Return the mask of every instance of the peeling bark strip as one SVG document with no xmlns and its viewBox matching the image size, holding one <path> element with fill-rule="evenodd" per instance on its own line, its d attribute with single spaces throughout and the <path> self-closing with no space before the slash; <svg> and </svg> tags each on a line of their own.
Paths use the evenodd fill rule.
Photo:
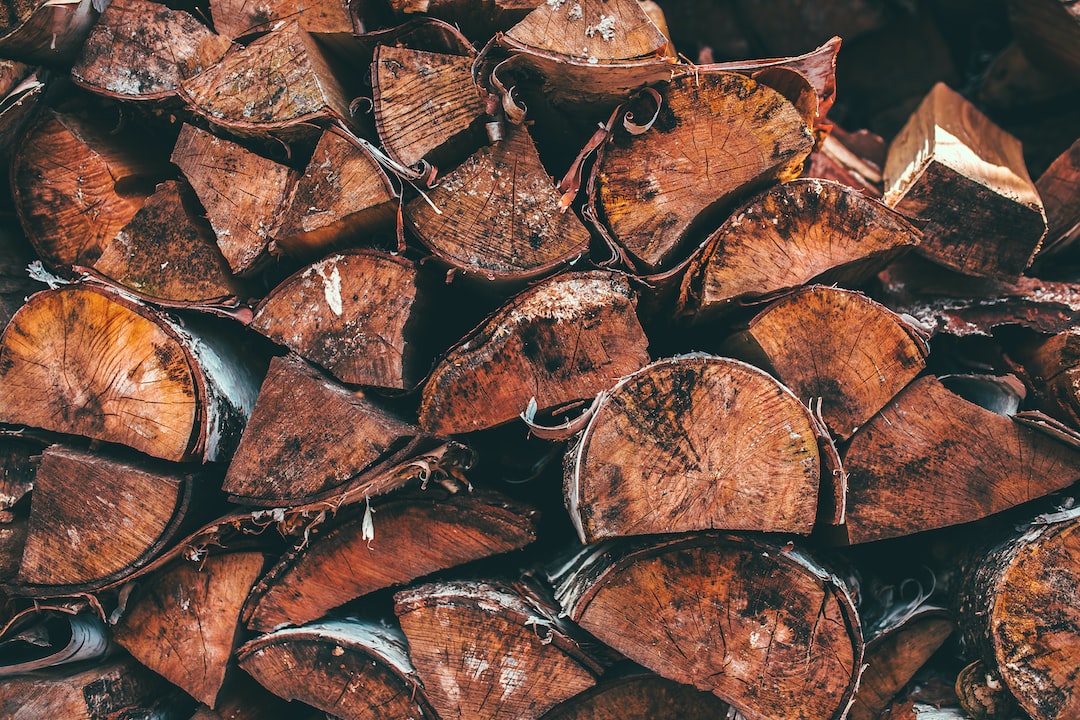
<svg viewBox="0 0 1080 720">
<path fill-rule="evenodd" d="M 748 538 L 710 534 L 606 543 L 586 548 L 553 579 L 563 612 L 595 636 L 630 659 L 673 680 L 712 692 L 738 710 L 748 720 L 834 720 L 843 717 L 861 674 L 863 647 L 855 606 L 842 582 L 799 551 Z"/>
<path fill-rule="evenodd" d="M 616 673 L 607 673 L 597 686 L 561 703 L 543 716 L 541 720 L 624 720 L 628 718 L 648 718 L 652 720 L 715 720 L 728 717 L 729 706 L 710 693 L 654 675 L 638 671 L 620 676 Z"/>
<path fill-rule="evenodd" d="M 225 336 L 219 328 L 190 320 L 184 327 L 126 294 L 84 285 L 69 285 L 37 293 L 16 313 L 0 341 L 0 421 L 123 444 L 155 457 L 176 461 L 216 461 L 230 456 L 254 404 L 258 382 L 251 358 L 239 354 L 235 338 Z"/>
<path fill-rule="evenodd" d="M 720 529 L 810 533 L 817 505 L 820 464 L 816 437 L 808 411 L 788 389 L 759 369 L 734 360 L 704 356 L 687 356 L 657 362 L 619 381 L 605 396 L 578 442 L 566 458 L 565 497 L 570 516 L 583 543 L 614 536 Z"/>
</svg>

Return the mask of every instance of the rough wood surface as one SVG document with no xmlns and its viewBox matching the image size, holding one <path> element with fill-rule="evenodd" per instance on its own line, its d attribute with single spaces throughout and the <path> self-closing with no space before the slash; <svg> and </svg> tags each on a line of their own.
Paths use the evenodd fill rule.
<svg viewBox="0 0 1080 720">
<path fill-rule="evenodd" d="M 213 0 L 209 3 L 214 27 L 219 34 L 230 39 L 235 39 L 272 29 L 282 21 L 296 21 L 301 28 L 311 33 L 353 33 L 359 29 L 347 3 L 340 0 L 267 0 L 254 5 L 246 0 Z"/>
<path fill-rule="evenodd" d="M 1042 66 L 1054 72 L 1080 73 L 1080 9 L 1071 0 L 1010 0 L 1008 4 L 1010 23 L 1014 33 L 1028 55 Z"/>
<path fill-rule="evenodd" d="M 649 718 L 653 720 L 711 720 L 727 717 L 729 706 L 713 694 L 701 691 L 688 685 L 673 682 L 657 675 L 638 672 L 631 672 L 621 676 L 607 674 L 596 686 L 561 703 L 543 716 L 541 720 L 620 720 L 624 718 Z"/>
<path fill-rule="evenodd" d="M 26 63 L 50 65 L 68 63 L 73 59 L 98 18 L 99 10 L 92 0 L 75 0 L 58 3 L 45 0 L 13 0 L 7 7 L 11 11 L 0 27 L 0 54 Z"/>
<path fill-rule="evenodd" d="M 1036 188 L 1043 203 L 1047 218 L 1048 232 L 1040 252 L 1040 258 L 1044 255 L 1050 255 L 1069 250 L 1080 237 L 1080 198 L 1075 190 L 1080 181 L 1080 138 L 1066 151 L 1056 158 L 1036 182 Z"/>
<path fill-rule="evenodd" d="M 577 2 L 556 1 L 539 3 L 532 12 L 503 34 L 503 41 L 516 49 L 525 49 L 607 64 L 621 61 L 653 56 L 665 47 L 667 39 L 651 20 L 638 2 L 626 0 L 603 1 L 599 0 L 581 0 Z"/>
</svg>

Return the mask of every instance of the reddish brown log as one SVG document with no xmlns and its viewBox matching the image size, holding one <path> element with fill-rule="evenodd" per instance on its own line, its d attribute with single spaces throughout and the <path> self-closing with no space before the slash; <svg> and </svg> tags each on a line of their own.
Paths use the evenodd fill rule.
<svg viewBox="0 0 1080 720">
<path fill-rule="evenodd" d="M 606 674 L 595 687 L 561 703 L 543 716 L 541 720 L 620 720 L 624 718 L 649 718 L 653 720 L 711 720 L 728 717 L 729 706 L 710 693 L 700 691 L 688 685 L 676 683 L 656 675 L 632 671 L 622 675 Z"/>
<path fill-rule="evenodd" d="M 1011 0 L 1008 4 L 1010 24 L 1015 35 L 1027 54 L 1042 66 L 1054 72 L 1080 73 L 1080 10 L 1070 0 Z"/>
<path fill-rule="evenodd" d="M 28 63 L 49 65 L 70 63 L 98 18 L 100 8 L 91 0 L 78 0 L 57 3 L 44 0 L 11 0 L 5 3 L 8 16 L 0 22 L 0 53 L 5 57 Z"/>
<path fill-rule="evenodd" d="M 1036 182 L 1036 186 L 1045 209 L 1048 226 L 1048 233 L 1038 257 L 1049 256 L 1070 250 L 1075 242 L 1080 238 L 1080 198 L 1075 190 L 1080 181 L 1080 138 L 1052 163 Z"/>
<path fill-rule="evenodd" d="M 253 5 L 245 0 L 211 0 L 210 5 L 214 29 L 223 36 L 234 39 L 273 29 L 283 21 L 296 21 L 300 27 L 311 33 L 353 33 L 359 29 L 347 2 L 340 0 L 270 0 Z"/>
</svg>

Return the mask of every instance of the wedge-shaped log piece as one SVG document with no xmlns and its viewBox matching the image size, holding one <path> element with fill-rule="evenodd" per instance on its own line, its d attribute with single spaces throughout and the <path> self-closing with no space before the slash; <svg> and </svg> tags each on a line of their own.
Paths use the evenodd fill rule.
<svg viewBox="0 0 1080 720">
<path fill-rule="evenodd" d="M 675 79 L 662 90 L 663 101 L 652 129 L 636 137 L 621 129 L 615 131 L 595 164 L 590 185 L 595 186 L 596 213 L 635 266 L 651 273 L 672 262 L 691 227 L 705 222 L 764 185 L 795 178 L 813 145 L 812 133 L 796 107 L 776 91 L 739 73 L 718 72 Z M 635 116 L 648 117 L 648 109 L 636 109 Z"/>
<path fill-rule="evenodd" d="M 664 539 L 623 540 L 587 547 L 554 578 L 560 604 L 571 619 L 628 658 L 672 680 L 710 691 L 732 705 L 747 720 L 831 720 L 843 717 L 861 672 L 863 645 L 855 607 L 842 581 L 800 550 L 751 538 L 706 534 Z"/>
<path fill-rule="evenodd" d="M 366 508 L 340 514 L 332 527 L 325 527 L 302 548 L 287 554 L 271 569 L 254 590 L 245 614 L 249 628 L 262 632 L 284 624 L 300 625 L 318 618 L 335 607 L 379 589 L 405 583 L 425 575 L 476 560 L 522 548 L 536 539 L 537 513 L 530 508 L 510 502 L 493 493 L 484 492 L 447 494 L 431 487 L 420 495 L 397 496 Z"/>
<path fill-rule="evenodd" d="M 27 538 L 17 583 L 36 595 L 61 595 L 65 587 L 85 589 L 101 586 L 133 572 L 153 559 L 183 529 L 200 478 L 176 466 L 129 458 L 124 460 L 53 445 L 44 451 L 35 479 Z"/>
<path fill-rule="evenodd" d="M 913 382 L 853 436 L 843 459 L 848 478 L 847 531 L 850 543 L 865 542 L 973 521 L 1067 487 L 1080 477 L 1080 452 L 1027 425 L 985 409 L 951 392 L 935 377 L 925 376 Z"/>
<path fill-rule="evenodd" d="M 1080 8 L 1068 0 L 1010 0 L 1008 4 L 1010 24 L 1014 34 L 1026 53 L 1042 67 L 1056 73 L 1062 72 L 1076 74 L 1080 73 Z"/>
<path fill-rule="evenodd" d="M 1034 720 L 1064 720 L 1080 714 L 1080 691 L 1076 680 L 1080 672 L 1080 645 L 1075 641 L 1080 631 L 1080 609 L 1074 601 L 1080 591 L 1080 511 L 1074 509 L 1038 516 L 1029 526 L 1005 539 L 968 569 L 960 594 L 960 625 L 972 647 L 979 651 L 988 666 L 995 669 L 1021 707 Z"/>
<path fill-rule="evenodd" d="M 614 536 L 724 529 L 809 533 L 813 527 L 821 471 L 816 435 L 809 412 L 789 390 L 760 369 L 732 359 L 706 356 L 685 356 L 656 362 L 619 381 L 603 398 L 578 442 L 566 458 L 565 497 L 570 516 L 583 543 Z"/>
<path fill-rule="evenodd" d="M 653 720 L 714 720 L 728 717 L 729 706 L 711 693 L 701 691 L 689 685 L 677 683 L 657 675 L 638 671 L 615 675 L 609 673 L 595 686 L 560 704 L 542 716 L 542 720 L 621 720 L 625 718 L 649 718 Z"/>
<path fill-rule="evenodd" d="M 209 224 L 199 216 L 198 202 L 189 188 L 181 182 L 171 180 L 162 183 L 124 227 L 103 246 L 100 257 L 92 264 L 95 270 L 142 295 L 163 300 L 198 303 L 243 294 L 242 284 L 235 278 L 216 243 L 216 238 Z"/>
<path fill-rule="evenodd" d="M 290 701 L 297 700 L 325 711 L 343 720 L 382 720 L 386 718 L 405 720 L 423 720 L 437 717 L 430 708 L 423 690 L 416 681 L 413 667 L 406 650 L 405 639 L 398 628 L 372 621 L 348 618 L 275 631 L 252 640 L 237 650 L 237 658 L 242 668 L 272 692 Z"/>
<path fill-rule="evenodd" d="M 924 369 L 930 347 L 916 328 L 891 310 L 860 293 L 833 287 L 814 285 L 778 299 L 751 320 L 748 329 L 734 338 L 730 346 L 745 351 L 749 360 L 763 360 L 804 404 L 821 398 L 821 415 L 831 430 L 845 441 L 882 408 Z"/>
<path fill-rule="evenodd" d="M 264 558 L 261 553 L 241 552 L 208 556 L 199 563 L 182 561 L 142 580 L 128 598 L 125 612 L 114 629 L 115 640 L 142 663 L 208 706 L 213 707 L 224 682 L 231 657 L 240 637 L 240 611 L 247 595 L 263 568 Z"/>
<path fill-rule="evenodd" d="M 299 358 L 291 355 L 272 359 L 250 419 L 227 471 L 222 487 L 234 501 L 249 504 L 302 504 L 322 495 L 355 476 L 419 432 L 415 427 L 374 403 L 359 392 L 355 393 L 327 378 Z"/>
<path fill-rule="evenodd" d="M 458 161 L 472 152 L 484 140 L 483 121 L 485 107 L 482 96 L 473 79 L 472 68 L 474 58 L 379 44 L 375 49 L 372 65 L 373 110 L 377 131 L 387 154 L 408 167 L 426 159 L 434 165 Z"/>
<path fill-rule="evenodd" d="M 1048 227 L 1040 197 L 1027 172 L 1020 142 L 991 122 L 969 102 L 941 82 L 932 89 L 891 144 L 885 167 L 885 203 L 922 223 L 923 238 L 918 251 L 937 262 L 967 274 L 1007 279 L 1019 277 L 1031 261 Z"/>
<path fill-rule="evenodd" d="M 0 22 L 0 56 L 32 64 L 53 65 L 70 64 L 98 18 L 100 5 L 90 0 L 73 0 L 69 2 L 50 2 L 46 0 L 14 0 L 5 4 L 6 16 Z"/>
<path fill-rule="evenodd" d="M 246 673 L 230 674 L 218 697 L 216 706 L 212 709 L 203 703 L 195 712 L 189 720 L 260 720 L 273 717 L 282 718 L 287 717 L 293 720 L 326 720 L 326 714 L 312 707 L 288 702 L 266 690 Z"/>
<path fill-rule="evenodd" d="M 149 0 L 119 0 L 109 3 L 83 45 L 71 71 L 72 78 L 77 85 L 99 94 L 125 100 L 159 100 L 175 96 L 182 79 L 198 74 L 219 61 L 232 44 L 229 39 L 216 34 L 188 12 L 173 9 Z"/>
<path fill-rule="evenodd" d="M 562 274 L 544 281 L 515 297 L 457 346 L 435 368 L 421 392 L 420 426 L 438 435 L 460 433 L 492 427 L 515 419 L 535 399 L 538 409 L 551 408 L 575 400 L 587 398 L 648 363 L 647 340 L 633 308 L 635 300 L 625 275 L 600 271 Z"/>
<path fill-rule="evenodd" d="M 509 126 L 505 137 L 494 145 L 482 148 L 441 180 L 428 196 L 438 212 L 422 198 L 415 199 L 406 206 L 405 215 L 417 236 L 435 255 L 462 272 L 491 279 L 523 281 L 543 275 L 587 253 L 590 235 L 575 213 L 561 211 L 559 193 L 541 162 L 529 132 L 524 126 Z"/>
<path fill-rule="evenodd" d="M 276 232 L 282 215 L 281 208 L 286 207 L 296 182 L 297 173 L 286 166 L 253 153 L 237 144 L 185 123 L 179 135 L 170 158 L 182 171 L 202 203 L 217 239 L 217 244 L 235 275 L 255 272 L 267 259 L 268 244 Z"/>
<path fill-rule="evenodd" d="M 650 57 L 660 54 L 667 43 L 667 38 L 649 18 L 639 3 L 626 0 L 615 0 L 608 2 L 601 0 L 557 0 L 538 4 L 535 9 L 502 36 L 502 42 L 514 50 L 559 55 L 582 59 L 600 64 Z"/>
<path fill-rule="evenodd" d="M 340 129 L 330 128 L 321 135 L 303 175 L 299 180 L 272 244 L 273 248 L 292 256 L 303 257 L 319 255 L 332 246 L 355 241 L 358 237 L 391 227 L 396 217 L 395 192 L 386 174 L 368 151 L 353 141 Z"/>
<path fill-rule="evenodd" d="M 532 720 L 561 702 L 593 686 L 604 667 L 604 658 L 594 658 L 580 643 L 584 633 L 559 617 L 557 607 L 525 589 L 495 582 L 445 582 L 427 584 L 395 594 L 395 609 L 408 642 L 410 655 L 431 702 L 443 720 L 478 718 Z"/>
<path fill-rule="evenodd" d="M 356 22 L 349 10 L 348 3 L 341 0 L 269 0 L 254 5 L 246 0 L 213 0 L 210 4 L 214 27 L 221 35 L 233 39 L 273 29 L 282 21 L 296 21 L 302 29 L 312 33 L 352 33 L 358 30 Z"/>
<path fill-rule="evenodd" d="M 1038 258 L 1068 250 L 1075 252 L 1074 245 L 1080 237 L 1080 198 L 1075 190 L 1080 181 L 1080 138 L 1066 151 L 1056 158 L 1036 182 L 1036 187 L 1043 203 L 1047 218 L 1048 232 Z"/>
<path fill-rule="evenodd" d="M 191 318 L 183 326 L 125 294 L 90 285 L 69 285 L 36 293 L 14 316 L 0 340 L 0 420 L 127 445 L 152 456 L 175 461 L 217 461 L 232 453 L 259 391 L 255 359 L 239 351 L 233 329 Z"/>
<path fill-rule="evenodd" d="M 343 383 L 397 389 L 409 388 L 423 371 L 423 362 L 411 332 L 424 298 L 414 264 L 405 258 L 374 250 L 355 250 L 334 254 L 299 271 L 278 285 L 257 307 L 251 324 L 252 328 L 324 369 Z"/>
<path fill-rule="evenodd" d="M 835 182 L 802 178 L 770 189 L 743 206 L 709 236 L 684 277 L 680 298 L 681 311 L 702 319 L 717 316 L 743 299 L 755 298 L 794 288 L 814 280 L 828 284 L 835 282 L 857 287 L 898 255 L 919 244 L 919 232 L 901 215 L 854 189 Z"/>
<path fill-rule="evenodd" d="M 330 61 L 313 37 L 294 20 L 289 20 L 281 27 L 228 54 L 219 62 L 195 76 L 180 81 L 180 95 L 191 109 L 215 125 L 237 133 L 262 136 L 271 135 L 285 138 L 309 136 L 318 131 L 313 121 L 325 120 L 351 124 L 350 93 L 343 88 L 331 70 Z"/>
<path fill-rule="evenodd" d="M 171 175 L 166 164 L 138 132 L 126 133 L 122 140 L 97 123 L 80 117 L 48 111 L 41 114 L 22 138 L 12 160 L 11 179 L 16 210 L 28 238 L 43 261 L 50 266 L 92 265 L 108 242 L 135 216 L 157 181 Z"/>
</svg>

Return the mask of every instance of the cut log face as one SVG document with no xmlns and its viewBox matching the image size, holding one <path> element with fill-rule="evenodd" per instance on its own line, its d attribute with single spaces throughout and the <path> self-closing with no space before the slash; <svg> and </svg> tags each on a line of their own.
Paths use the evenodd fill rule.
<svg viewBox="0 0 1080 720">
<path fill-rule="evenodd" d="M 684 278 L 680 298 L 681 311 L 702 319 L 716 316 L 747 298 L 755 298 L 791 289 L 817 279 L 826 282 L 840 281 L 853 287 L 861 284 L 898 255 L 919 244 L 920 233 L 901 215 L 850 187 L 814 179 L 799 179 L 770 189 L 739 209 L 709 236 Z"/>
<path fill-rule="evenodd" d="M 1006 279 L 1017 278 L 1030 263 L 1046 231 L 1046 217 L 1037 190 L 1028 175 L 1020 142 L 992 123 L 971 104 L 941 82 L 926 97 L 890 146 L 885 168 L 885 203 L 907 216 L 923 221 L 923 239 L 918 250 L 934 261 L 968 274 Z"/>
<path fill-rule="evenodd" d="M 375 49 L 372 65 L 373 110 L 377 131 L 387 154 L 404 166 L 413 166 L 425 159 L 436 165 L 462 158 L 473 151 L 483 139 L 482 124 L 485 108 L 480 89 L 474 84 L 472 68 L 474 58 L 379 44 Z"/>
<path fill-rule="evenodd" d="M 295 356 L 273 358 L 251 416 L 224 479 L 223 488 L 234 501 L 249 504 L 302 504 L 330 491 L 361 472 L 386 454 L 390 449 L 417 435 L 416 428 L 374 404 L 361 394 L 352 392 L 328 379 Z"/>
<path fill-rule="evenodd" d="M 574 212 L 564 212 L 560 205 L 561 197 L 542 164 L 528 131 L 524 126 L 509 126 L 505 137 L 492 146 L 484 147 L 443 178 L 429 194 L 430 201 L 440 212 L 422 198 L 413 199 L 405 208 L 405 216 L 417 236 L 435 255 L 462 272 L 495 280 L 525 281 L 546 274 L 588 253 L 589 233 Z"/>
<path fill-rule="evenodd" d="M 184 124 L 170 158 L 182 171 L 201 201 L 216 237 L 218 246 L 235 274 L 240 275 L 256 271 L 267 259 L 267 248 L 278 227 L 282 207 L 286 207 L 296 181 L 295 172 L 286 166 L 255 154 L 236 144 L 190 125 Z"/>
<path fill-rule="evenodd" d="M 756 540 L 726 536 L 690 535 L 679 538 L 589 547 L 556 580 L 560 604 L 570 618 L 623 655 L 672 680 L 710 691 L 733 706 L 747 720 L 815 720 L 842 718 L 861 672 L 862 642 L 854 605 L 841 581 L 799 551 Z"/>
<path fill-rule="evenodd" d="M 142 295 L 165 300 L 184 302 L 204 302 L 244 293 L 242 286 L 232 274 L 216 243 L 216 238 L 210 226 L 190 209 L 198 204 L 190 190 L 177 181 L 166 181 L 159 186 L 127 224 L 103 247 L 100 257 L 92 264 L 95 270 Z"/>
<path fill-rule="evenodd" d="M 509 587 L 491 583 L 449 582 L 428 584 L 395 594 L 395 610 L 408 641 L 409 651 L 433 707 L 444 720 L 479 718 L 527 720 L 537 718 L 555 705 L 593 686 L 601 667 L 582 651 L 559 618 L 556 610 Z"/>
<path fill-rule="evenodd" d="M 555 0 L 541 3 L 516 25 L 504 33 L 503 40 L 513 48 L 578 58 L 598 63 L 608 63 L 657 56 L 662 52 L 668 40 L 651 20 L 637 1 L 617 0 L 609 2 L 598 0 Z"/>
<path fill-rule="evenodd" d="M 817 505 L 820 464 L 816 435 L 808 411 L 788 389 L 758 368 L 727 358 L 689 356 L 659 361 L 619 381 L 603 399 L 566 462 L 565 497 L 571 518 L 583 543 L 613 536 L 725 529 L 810 533 Z"/>
<path fill-rule="evenodd" d="M 847 531 L 850 542 L 865 542 L 973 521 L 1066 487 L 1080 477 L 1080 452 L 1034 429 L 969 402 L 948 390 L 936 377 L 928 376 L 917 379 L 853 436 L 843 461 L 850 478 L 847 508 Z"/>
<path fill-rule="evenodd" d="M 729 706 L 712 694 L 653 674 L 634 673 L 627 676 L 603 679 L 597 686 L 561 703 L 543 716 L 541 720 L 622 720 L 626 718 L 649 718 L 653 720 L 715 720 L 728 717 Z"/>
<path fill-rule="evenodd" d="M 199 564 L 183 562 L 140 582 L 128 600 L 125 613 L 113 631 L 116 641 L 142 663 L 208 706 L 214 707 L 239 635 L 239 614 L 245 599 L 263 567 L 264 559 L 261 553 L 231 553 L 207 557 Z"/>
<path fill-rule="evenodd" d="M 187 12 L 173 9 L 149 0 L 119 0 L 108 4 L 83 46 L 70 72 L 75 83 L 95 93 L 126 100 L 159 100 L 174 96 L 182 79 L 195 75 L 221 60 L 231 43 L 229 39 L 216 34 Z"/>
<path fill-rule="evenodd" d="M 648 363 L 647 340 L 634 311 L 634 299 L 625 276 L 607 272 L 567 273 L 551 278 L 518 295 L 456 347 L 435 368 L 421 392 L 420 426 L 438 435 L 460 433 L 492 427 L 516 419 L 534 398 L 539 410 L 590 397 L 610 386 L 614 379 L 633 372 Z"/>
<path fill-rule="evenodd" d="M 796 292 L 774 302 L 752 320 L 745 334 L 754 348 L 762 352 L 776 375 L 805 403 L 821 397 L 821 415 L 832 431 L 845 441 L 882 408 L 924 369 L 929 346 L 910 324 L 884 306 L 857 292 L 816 285 Z"/>
<path fill-rule="evenodd" d="M 412 322 L 423 300 L 415 265 L 405 258 L 374 250 L 358 250 L 334 254 L 297 272 L 274 289 L 256 308 L 250 327 L 321 367 L 343 383 L 397 389 L 408 389 L 422 372 L 422 362 L 414 342 Z"/>
<path fill-rule="evenodd" d="M 1080 331 L 1074 330 L 1039 340 L 1029 347 L 1019 346 L 1009 354 L 1022 365 L 1027 380 L 1032 384 L 1041 407 L 1051 416 L 1075 426 L 1080 425 Z"/>
<path fill-rule="evenodd" d="M 524 547 L 536 539 L 536 511 L 504 501 L 496 495 L 477 493 L 444 495 L 431 488 L 421 496 L 394 499 L 372 506 L 369 512 L 354 512 L 342 518 L 340 523 L 313 538 L 303 549 L 285 555 L 256 588 L 246 611 L 249 628 L 263 632 L 286 623 L 297 625 L 317 619 L 333 608 L 374 591 L 410 581 L 433 572 Z"/>
<path fill-rule="evenodd" d="M 272 692 L 288 700 L 298 700 L 345 720 L 382 720 L 387 717 L 404 720 L 423 720 L 438 717 L 430 708 L 422 690 L 413 677 L 414 670 L 407 654 L 404 637 L 398 629 L 367 621 L 346 618 L 276 631 L 252 640 L 236 652 L 241 667 Z"/>
<path fill-rule="evenodd" d="M 311 33 L 355 33 L 357 28 L 347 3 L 340 0 L 269 0 L 253 5 L 246 0 L 212 0 L 211 11 L 214 27 L 223 36 L 233 39 L 272 29 L 275 24 L 284 21 L 296 21 L 301 28 Z"/>
<path fill-rule="evenodd" d="M 24 304 L 29 296 L 41 289 L 40 284 L 28 276 L 27 267 L 38 258 L 26 238 L 13 226 L 0 230 L 0 328 L 6 327 L 14 313 Z"/>
<path fill-rule="evenodd" d="M 84 285 L 69 285 L 34 294 L 13 318 L 0 341 L 0 420 L 127 445 L 152 456 L 175 461 L 191 460 L 214 461 L 231 453 L 254 403 L 258 387 L 251 359 L 241 356 L 228 340 L 213 332 L 202 332 L 191 322 L 184 328 L 126 295 Z"/>
<path fill-rule="evenodd" d="M 168 175 L 164 162 L 155 163 L 153 154 L 134 137 L 111 136 L 104 130 L 74 116 L 51 112 L 44 112 L 27 132 L 12 160 L 11 175 L 16 209 L 27 236 L 44 262 L 50 266 L 92 265 L 104 247 L 137 213 L 149 192 L 143 189 Z"/>
<path fill-rule="evenodd" d="M 719 72 L 675 79 L 662 91 L 663 101 L 653 128 L 638 138 L 617 130 L 595 164 L 591 184 L 597 188 L 593 201 L 615 240 L 644 271 L 655 272 L 672 259 L 693 224 L 705 222 L 710 215 L 769 183 L 795 178 L 813 145 L 813 136 L 797 109 L 777 91 L 734 72 Z"/>
<path fill-rule="evenodd" d="M 145 462 L 122 461 L 53 445 L 44 452 L 36 475 L 26 542 L 18 578 L 19 584 L 45 586 L 100 586 L 144 565 L 177 534 L 191 500 L 194 478 L 171 467 Z"/>
</svg>

